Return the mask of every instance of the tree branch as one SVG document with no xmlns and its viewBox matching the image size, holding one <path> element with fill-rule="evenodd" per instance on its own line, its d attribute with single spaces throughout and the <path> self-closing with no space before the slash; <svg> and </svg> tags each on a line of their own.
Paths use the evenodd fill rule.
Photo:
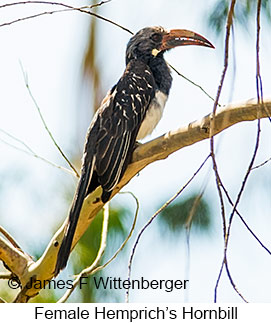
<svg viewBox="0 0 271 323">
<path fill-rule="evenodd" d="M 258 104 L 254 101 L 250 101 L 240 104 L 232 104 L 217 110 L 216 115 L 209 114 L 200 120 L 192 122 L 188 125 L 167 133 L 153 140 L 138 146 L 134 152 L 131 164 L 128 167 L 121 181 L 112 193 L 112 197 L 118 193 L 136 174 L 148 165 L 155 161 L 167 158 L 171 154 L 178 150 L 201 141 L 210 137 L 210 124 L 212 121 L 212 136 L 219 133 L 233 125 L 243 121 L 252 121 L 261 118 L 268 117 L 271 113 L 271 100 L 267 100 L 264 104 Z M 32 279 L 44 281 L 54 278 L 54 270 L 59 247 L 63 237 L 66 219 L 62 225 L 51 240 L 41 258 L 36 262 L 31 262 L 23 261 L 24 265 L 20 265 L 23 258 L 19 251 L 5 252 L 7 246 L 17 250 L 8 243 L 0 244 L 0 257 L 19 278 L 23 288 L 15 300 L 17 302 L 28 299 L 35 296 L 40 290 L 33 288 L 24 288 L 27 283 Z M 101 187 L 99 187 L 86 198 L 84 202 L 78 223 L 72 247 L 74 247 L 96 215 L 102 208 L 103 204 L 100 198 L 101 194 Z M 21 256 L 12 257 L 13 254 Z"/>
<path fill-rule="evenodd" d="M 12 245 L 11 243 L 4 239 L 0 236 L 0 258 L 9 269 L 12 273 L 19 277 L 24 273 L 28 266 L 32 261 L 32 259 L 21 251 Z"/>
<path fill-rule="evenodd" d="M 189 124 L 189 125 L 167 133 L 137 148 L 134 153 L 133 157 L 132 164 L 137 163 L 144 164 L 148 160 L 148 164 L 156 160 L 167 158 L 171 153 L 190 145 L 208 138 L 212 135 L 216 135 L 226 129 L 242 121 L 253 121 L 258 119 L 258 112 L 259 114 L 259 118 L 265 118 L 271 116 L 271 100 L 266 100 L 263 107 L 253 100 L 251 100 L 246 102 L 237 104 L 231 104 L 220 109 L 218 111 L 214 117 L 214 125 L 212 129 L 212 134 L 210 134 L 210 123 L 212 118 L 212 114 L 209 114 L 200 120 L 195 121 Z M 145 164 L 142 168 L 146 166 Z"/>
</svg>

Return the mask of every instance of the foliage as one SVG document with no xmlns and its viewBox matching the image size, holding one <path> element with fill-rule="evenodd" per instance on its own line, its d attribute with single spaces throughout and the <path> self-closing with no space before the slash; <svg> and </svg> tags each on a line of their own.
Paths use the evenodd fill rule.
<svg viewBox="0 0 271 323">
<path fill-rule="evenodd" d="M 217 35 L 221 34 L 224 29 L 226 22 L 228 12 L 229 8 L 230 2 L 229 0 L 217 0 L 213 8 L 209 14 L 207 21 L 209 27 L 215 31 Z M 234 17 L 235 21 L 239 23 L 242 26 L 247 29 L 248 27 L 248 20 L 255 14 L 257 3 L 257 1 L 253 0 L 242 0 L 237 2 L 235 6 Z M 262 11 L 269 20 L 271 20 L 271 5 L 270 0 L 262 0 Z"/>
<path fill-rule="evenodd" d="M 211 216 L 208 204 L 200 195 L 193 195 L 181 201 L 168 206 L 167 208 L 163 210 L 158 218 L 160 223 L 163 227 L 168 229 L 167 231 L 171 234 L 173 233 L 178 234 L 187 229 L 193 228 L 197 229 L 202 232 L 207 232 L 210 228 L 212 223 L 211 220 Z"/>
</svg>

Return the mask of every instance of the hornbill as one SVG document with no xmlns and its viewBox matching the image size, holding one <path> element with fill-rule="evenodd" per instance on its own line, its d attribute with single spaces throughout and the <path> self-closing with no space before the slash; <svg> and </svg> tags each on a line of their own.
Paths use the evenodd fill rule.
<svg viewBox="0 0 271 323">
<path fill-rule="evenodd" d="M 80 178 L 70 210 L 68 222 L 66 226 L 63 240 L 59 250 L 55 270 L 55 275 L 66 266 L 80 212 L 85 197 L 98 187 L 102 186 L 102 194 L 101 198 L 104 203 L 108 201 L 112 192 L 122 177 L 130 161 L 136 142 L 151 133 L 161 118 L 163 111 L 172 83 L 172 79 L 169 68 L 163 56 L 166 51 L 177 46 L 196 45 L 214 48 L 212 44 L 202 36 L 192 31 L 180 29 L 167 30 L 161 27 L 148 27 L 140 30 L 129 40 L 126 51 L 126 68 L 118 83 L 114 85 L 102 102 L 91 123 L 88 130 L 85 144 Z"/>
</svg>

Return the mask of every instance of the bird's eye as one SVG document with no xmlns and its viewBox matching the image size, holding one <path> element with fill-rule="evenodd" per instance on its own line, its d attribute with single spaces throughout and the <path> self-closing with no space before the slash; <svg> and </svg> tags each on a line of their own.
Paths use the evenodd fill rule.
<svg viewBox="0 0 271 323">
<path fill-rule="evenodd" d="M 158 33 L 154 33 L 151 37 L 152 40 L 156 42 L 160 42 L 162 39 L 162 35 Z"/>
</svg>

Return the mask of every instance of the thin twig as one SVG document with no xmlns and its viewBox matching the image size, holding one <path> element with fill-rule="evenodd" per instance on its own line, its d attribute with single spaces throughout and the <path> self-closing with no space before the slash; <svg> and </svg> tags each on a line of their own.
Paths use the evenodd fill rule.
<svg viewBox="0 0 271 323">
<path fill-rule="evenodd" d="M 233 22 L 233 17 L 236 0 L 232 0 L 230 8 L 228 14 L 226 28 L 225 44 L 224 57 L 224 64 L 220 82 L 218 88 L 216 98 L 213 107 L 213 115 L 215 115 L 222 90 L 224 83 L 225 78 L 228 67 L 229 45 L 231 27 Z M 213 168 L 215 175 L 216 180 L 216 184 L 219 196 L 221 208 L 221 212 L 223 224 L 223 228 L 224 240 L 226 233 L 226 224 L 225 211 L 223 197 L 221 189 L 222 182 L 219 174 L 215 156 L 214 141 L 213 132 L 214 126 L 214 119 L 212 119 L 210 123 L 210 147 L 211 155 L 213 163 Z"/>
<path fill-rule="evenodd" d="M 229 270 L 228 263 L 229 262 L 225 261 L 225 266 L 228 278 L 229 278 L 231 284 L 235 291 L 239 296 L 245 303 L 248 303 L 247 299 L 240 293 L 237 287 L 232 278 L 231 274 Z"/>
<path fill-rule="evenodd" d="M 226 263 L 227 259 L 226 257 L 231 228 L 234 216 L 236 212 L 237 206 L 241 199 L 243 193 L 249 176 L 253 167 L 255 161 L 259 146 L 260 140 L 260 130 L 261 132 L 260 123 L 260 119 L 258 119 L 257 126 L 257 131 L 255 147 L 253 153 L 252 157 L 238 194 L 229 218 L 229 223 L 228 227 L 225 241 L 224 258 L 224 262 Z M 263 98 L 262 83 L 260 73 L 259 47 L 260 29 L 260 16 L 261 0 L 258 0 L 257 9 L 257 26 L 256 49 L 256 82 L 257 98 L 258 104 L 263 104 Z M 223 263 L 221 267 L 223 269 Z M 240 295 L 236 288 L 235 289 Z M 266 247 L 265 249 L 267 249 L 269 253 L 269 251 Z M 241 295 L 242 299 L 244 297 Z"/>
<path fill-rule="evenodd" d="M 104 264 L 98 267 L 94 270 L 93 270 L 91 274 L 93 274 L 100 270 L 104 269 L 104 268 L 112 262 L 123 249 L 131 237 L 133 232 L 134 232 L 135 227 L 138 216 L 139 208 L 139 202 L 136 196 L 131 192 L 119 192 L 119 194 L 130 194 L 135 199 L 136 203 L 136 210 L 132 226 L 128 235 L 122 244 L 112 257 Z"/>
<path fill-rule="evenodd" d="M 230 83 L 230 87 L 229 94 L 228 102 L 232 102 L 235 87 L 236 77 L 236 65 L 237 67 L 236 60 L 236 48 L 235 43 L 236 45 L 235 38 L 235 33 L 234 26 L 232 23 L 231 27 L 232 41 L 232 62 L 233 60 L 232 66 L 233 64 L 232 73 L 232 79 Z"/>
<path fill-rule="evenodd" d="M 10 3 L 2 5 L 0 5 L 0 9 L 12 6 L 20 5 L 31 4 L 39 4 L 52 5 L 65 6 L 65 4 L 57 2 L 39 1 L 35 1 L 29 0 L 31 1 L 25 1 Z M 102 1 L 96 4 L 83 6 L 84 7 L 79 7 L 82 9 L 91 9 L 95 7 L 97 7 L 112 1 L 113 0 L 104 0 L 106 1 Z"/>
<path fill-rule="evenodd" d="M 196 87 L 197 87 L 209 98 L 213 101 L 215 101 L 215 99 L 200 85 L 191 80 L 187 77 L 181 73 L 174 67 L 171 64 L 167 62 L 168 66 L 178 74 L 176 75 L 178 75 Z M 219 103 L 217 104 L 220 106 L 222 106 Z"/>
<path fill-rule="evenodd" d="M 263 166 L 269 162 L 271 161 L 271 156 L 270 158 L 266 160 L 260 164 L 253 167 L 252 168 L 251 170 L 254 170 Z"/>
<path fill-rule="evenodd" d="M 264 249 L 271 255 L 271 252 L 261 241 L 249 226 L 240 213 L 236 207 L 236 209 L 235 211 L 238 216 L 247 229 L 255 239 L 261 246 Z M 232 200 L 229 195 L 229 194 L 225 188 L 223 184 L 222 187 L 227 198 L 232 207 L 234 207 L 234 204 Z"/>
<path fill-rule="evenodd" d="M 225 44 L 224 57 L 224 65 L 220 81 L 217 92 L 216 99 L 214 103 L 213 110 L 213 115 L 217 114 L 216 113 L 217 107 L 224 83 L 225 78 L 228 67 L 229 45 L 230 36 L 231 28 L 233 21 L 234 9 L 236 0 L 232 0 L 228 14 L 226 28 Z M 221 209 L 221 213 L 223 225 L 223 230 L 224 242 L 226 239 L 226 227 L 227 229 L 225 214 L 225 210 L 222 191 L 221 186 L 223 185 L 219 174 L 215 156 L 214 143 L 214 138 L 212 133 L 214 128 L 214 120 L 212 120 L 210 127 L 211 134 L 210 143 L 210 147 L 211 155 L 213 163 L 213 168 L 215 175 L 216 181 L 216 185 L 220 201 Z M 216 282 L 214 300 L 216 303 L 217 295 L 217 290 L 218 286 L 221 276 L 223 268 L 220 271 Z M 224 258 L 225 262 L 228 260 Z"/>
<path fill-rule="evenodd" d="M 232 279 L 228 266 L 227 258 L 225 254 L 224 255 L 224 256 L 222 264 L 219 273 L 218 277 L 219 279 L 221 275 L 223 270 L 224 264 L 227 272 L 228 277 L 234 289 L 241 298 L 246 302 L 248 302 L 247 301 L 241 293 L 240 293 Z M 261 241 L 249 226 L 239 212 L 237 208 L 236 207 L 235 211 L 238 216 L 247 229 L 261 246 L 264 249 L 271 255 L 271 252 Z M 221 182 L 221 186 L 230 204 L 234 207 L 234 204 L 230 197 L 230 196 L 225 187 Z M 215 290 L 218 288 L 219 280 L 218 278 L 216 282 Z M 229 239 L 229 235 L 227 231 L 227 236 Z M 226 244 L 228 245 L 228 240 L 227 238 Z M 226 252 L 227 252 L 227 248 L 225 247 Z"/>
<path fill-rule="evenodd" d="M 30 152 L 33 154 L 35 154 L 35 152 L 31 149 L 29 145 L 28 145 L 20 139 L 12 135 L 6 131 L 0 128 L 0 132 L 4 133 L 5 135 L 9 137 L 15 141 L 16 141 L 22 145 Z"/>
<path fill-rule="evenodd" d="M 184 225 L 185 229 L 189 231 L 191 230 L 192 222 L 193 224 L 193 219 L 196 213 L 196 211 L 204 193 L 204 190 L 202 190 L 196 197 L 190 210 L 187 218 Z"/>
<path fill-rule="evenodd" d="M 44 12 L 20 18 L 7 22 L 0 24 L 0 27 L 8 26 L 15 23 L 30 19 L 36 18 L 43 15 L 51 15 L 55 13 L 58 13 L 68 11 L 77 11 L 90 15 L 107 22 L 112 24 L 126 31 L 131 34 L 133 34 L 130 30 L 111 20 L 95 13 L 84 9 L 88 8 L 89 9 L 94 7 L 92 6 L 75 7 L 62 3 L 55 2 L 37 1 L 26 1 L 26 2 L 19 3 L 21 2 L 14 3 L 14 5 L 27 4 L 39 4 L 58 5 L 67 8 L 65 9 L 57 10 Z M 103 1 L 99 4 L 93 6 L 97 6 L 109 2 L 107 1 Z M 8 4 L 11 5 L 13 4 Z M 0 8 L 1 10 L 1 5 Z"/>
<path fill-rule="evenodd" d="M 248 178 L 250 174 L 255 161 L 259 146 L 260 140 L 260 130 L 261 132 L 260 123 L 260 119 L 258 119 L 257 126 L 257 131 L 255 147 L 253 153 L 252 157 L 238 194 L 229 219 L 229 224 L 228 228 L 226 244 L 225 249 L 225 255 L 226 255 L 231 228 L 234 215 L 236 212 L 237 205 L 238 205 L 241 199 L 241 197 L 244 191 Z M 256 49 L 256 82 L 257 98 L 258 104 L 263 104 L 263 98 L 262 83 L 260 73 L 259 47 L 260 29 L 260 18 L 261 0 L 258 0 L 257 9 L 257 26 Z"/>
<path fill-rule="evenodd" d="M 33 95 L 28 82 L 27 74 L 25 73 L 22 65 L 20 61 L 20 64 L 23 74 L 25 82 L 26 87 L 31 98 L 34 104 L 46 131 L 51 139 L 53 143 L 61 155 L 68 164 L 78 178 L 80 177 L 80 176 L 76 169 L 69 160 L 64 153 L 60 147 L 57 143 L 48 127 L 42 114 L 39 106 L 36 100 Z"/>
<path fill-rule="evenodd" d="M 4 130 L 0 129 L 1 132 L 5 133 L 5 135 L 9 136 L 9 137 L 18 142 L 27 148 L 27 150 L 25 150 L 10 143 L 0 138 L 0 141 L 10 147 L 24 153 L 40 160 L 52 166 L 65 171 L 74 176 L 76 176 L 76 175 L 73 171 L 62 166 L 56 164 L 43 157 L 42 157 L 37 154 L 24 142 L 20 139 L 8 133 Z"/>
<path fill-rule="evenodd" d="M 207 161 L 209 159 L 210 155 L 208 155 L 197 170 L 181 189 L 176 193 L 162 206 L 157 210 L 142 228 L 138 234 L 132 249 L 128 265 L 128 281 L 130 281 L 131 277 L 131 272 L 132 264 L 136 249 L 140 239 L 142 235 L 147 228 L 158 215 L 181 194 L 184 190 L 192 181 L 200 171 Z M 126 295 L 125 300 L 128 304 L 129 300 L 129 289 L 126 290 Z"/>
</svg>

